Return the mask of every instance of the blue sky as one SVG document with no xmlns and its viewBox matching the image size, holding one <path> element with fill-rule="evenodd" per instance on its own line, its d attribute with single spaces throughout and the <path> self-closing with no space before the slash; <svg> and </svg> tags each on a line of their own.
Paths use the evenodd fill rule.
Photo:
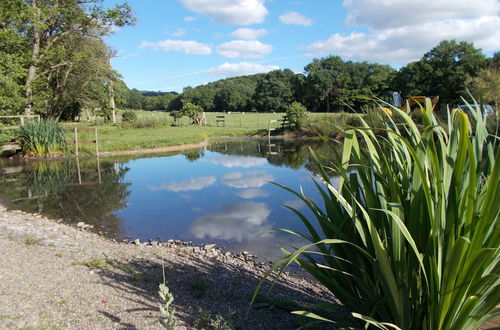
<svg viewBox="0 0 500 330">
<path fill-rule="evenodd" d="M 452 39 L 469 41 L 489 55 L 500 49 L 500 1 L 494 0 L 318 0 L 129 0 L 139 22 L 135 26 L 118 29 L 114 34 L 106 38 L 107 43 L 118 52 L 112 63 L 114 68 L 121 73 L 129 88 L 144 90 L 181 92 L 184 86 L 194 86 L 229 77 L 287 68 L 300 73 L 313 58 L 331 55 L 337 55 L 350 60 L 376 62 L 390 65 L 397 68 L 419 58 L 443 39 Z M 110 5 L 118 1 L 106 1 Z"/>
</svg>

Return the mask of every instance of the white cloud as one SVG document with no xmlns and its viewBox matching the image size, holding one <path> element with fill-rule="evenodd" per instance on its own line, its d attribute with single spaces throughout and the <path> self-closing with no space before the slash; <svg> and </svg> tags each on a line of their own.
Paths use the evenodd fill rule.
<svg viewBox="0 0 500 330">
<path fill-rule="evenodd" d="M 266 29 L 261 29 L 243 28 L 239 28 L 231 33 L 230 35 L 238 39 L 250 40 L 254 40 L 259 38 L 267 34 L 268 33 Z"/>
<path fill-rule="evenodd" d="M 485 16 L 491 16 L 497 14 L 500 10 L 500 2 L 497 0 L 477 0 L 473 1 L 467 0 L 410 0 L 344 0 L 344 6 L 348 10 L 347 23 L 351 25 L 362 25 L 377 30 L 413 25 L 418 25 L 423 23 L 441 21 L 451 19 L 473 19 Z"/>
<path fill-rule="evenodd" d="M 272 227 L 268 222 L 268 218 L 271 212 L 265 203 L 245 202 L 222 205 L 219 210 L 213 213 L 205 215 L 194 220 L 191 227 L 191 231 L 196 238 L 200 239 L 204 238 L 226 240 L 234 240 L 240 242 L 252 239 Z"/>
<path fill-rule="evenodd" d="M 211 17 L 214 22 L 219 23 L 233 25 L 248 25 L 263 22 L 268 13 L 267 9 L 264 5 L 265 0 L 185 0 L 181 0 L 181 3 L 188 9 L 201 14 Z"/>
<path fill-rule="evenodd" d="M 143 41 L 140 45 L 141 48 L 151 48 L 155 50 L 172 51 L 180 51 L 186 54 L 207 55 L 211 54 L 212 50 L 210 45 L 202 43 L 196 41 L 174 40 L 167 39 L 162 41 L 156 42 Z"/>
<path fill-rule="evenodd" d="M 251 156 L 247 156 L 229 155 L 221 154 L 216 156 L 208 158 L 208 161 L 214 164 L 219 164 L 229 168 L 235 167 L 239 167 L 248 168 L 265 164 L 268 164 L 267 159 L 258 157 Z"/>
<path fill-rule="evenodd" d="M 494 51 L 500 49 L 500 17 L 483 17 L 475 20 L 446 20 L 438 22 L 424 23 L 418 25 L 387 29 L 381 32 L 361 33 L 352 33 L 348 35 L 335 34 L 326 40 L 318 41 L 304 48 L 307 53 L 314 55 L 336 54 L 349 59 L 374 61 L 382 63 L 403 65 L 411 61 L 421 58 L 424 53 L 434 47 L 442 40 L 449 39 L 463 40 L 474 43 L 474 46 L 489 51 Z"/>
<path fill-rule="evenodd" d="M 241 198 L 246 199 L 264 198 L 270 196 L 269 192 L 256 188 L 248 188 L 250 189 L 245 189 L 237 191 L 235 194 Z"/>
<path fill-rule="evenodd" d="M 280 66 L 267 66 L 259 64 L 246 62 L 234 63 L 227 63 L 227 62 L 217 67 L 210 68 L 205 72 L 226 78 L 245 75 L 250 75 L 260 73 L 266 73 L 274 70 L 278 70 Z"/>
<path fill-rule="evenodd" d="M 170 182 L 162 183 L 157 186 L 150 185 L 148 188 L 151 191 L 155 191 L 164 190 L 176 192 L 187 191 L 201 190 L 212 185 L 216 182 L 216 178 L 212 176 L 207 177 L 192 178 L 188 180 L 176 182 Z"/>
<path fill-rule="evenodd" d="M 274 179 L 272 175 L 271 175 L 265 171 L 250 171 L 246 172 L 231 172 L 224 175 L 221 179 L 222 183 L 233 188 L 243 189 L 244 188 L 259 188 L 263 186 Z"/>
<path fill-rule="evenodd" d="M 193 16 L 187 16 L 182 19 L 184 20 L 182 21 L 189 22 L 197 20 L 197 17 Z"/>
<path fill-rule="evenodd" d="M 313 24 L 313 20 L 304 16 L 301 14 L 297 12 L 289 12 L 279 16 L 279 20 L 284 24 L 291 25 L 295 25 L 310 26 Z"/>
<path fill-rule="evenodd" d="M 185 30 L 187 29 L 182 28 L 178 28 L 178 29 L 172 32 L 168 32 L 168 34 L 169 34 L 176 37 L 180 37 L 185 35 L 187 31 Z"/>
<path fill-rule="evenodd" d="M 256 58 L 261 58 L 268 54 L 272 52 L 272 46 L 268 44 L 265 44 L 257 40 L 235 40 L 221 44 L 217 48 L 217 53 L 222 56 L 228 58 L 238 58 L 238 57 L 255 59 Z"/>
<path fill-rule="evenodd" d="M 474 2 L 467 0 L 435 0 L 431 2 L 427 0 L 345 0 L 344 5 L 348 11 L 347 24 L 363 26 L 369 28 L 367 33 L 353 32 L 349 34 L 341 34 L 337 33 L 324 40 L 320 40 L 301 48 L 309 55 L 318 56 L 330 54 L 335 54 L 351 60 L 365 60 L 396 65 L 403 65 L 422 57 L 424 53 L 436 46 L 441 40 L 452 40 L 472 42 L 475 47 L 481 48 L 486 51 L 497 51 L 500 47 L 500 2 L 496 0 L 479 0 Z"/>
</svg>

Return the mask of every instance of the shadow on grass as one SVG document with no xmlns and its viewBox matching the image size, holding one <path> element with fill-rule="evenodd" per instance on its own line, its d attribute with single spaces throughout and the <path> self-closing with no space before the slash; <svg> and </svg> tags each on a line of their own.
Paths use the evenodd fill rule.
<svg viewBox="0 0 500 330">
<path fill-rule="evenodd" d="M 265 285 L 257 302 L 249 310 L 249 303 L 255 288 L 261 277 L 242 266 L 242 262 L 230 263 L 208 258 L 200 258 L 199 256 L 186 254 L 173 261 L 166 261 L 164 266 L 168 287 L 174 298 L 173 306 L 176 310 L 175 316 L 179 323 L 189 327 L 209 329 L 290 329 L 302 326 L 311 320 L 291 314 L 290 310 L 303 309 L 300 305 L 334 301 L 329 294 L 318 290 L 305 289 L 298 284 L 278 282 L 269 292 L 269 284 Z M 125 262 L 109 260 L 107 268 L 99 274 L 106 279 L 107 285 L 125 293 L 124 296 L 131 300 L 140 307 L 125 311 L 128 313 L 147 312 L 152 323 L 161 317 L 158 306 L 162 303 L 158 294 L 158 285 L 163 282 L 162 259 L 160 254 L 156 260 L 142 259 Z M 125 328 L 134 329 L 130 324 L 122 323 L 119 317 L 106 312 L 100 313 Z M 259 274 L 263 273 L 268 266 L 261 264 L 255 264 Z"/>
</svg>

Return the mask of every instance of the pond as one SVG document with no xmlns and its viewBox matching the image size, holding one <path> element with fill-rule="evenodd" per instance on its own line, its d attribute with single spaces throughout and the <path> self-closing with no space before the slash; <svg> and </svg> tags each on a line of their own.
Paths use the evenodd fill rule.
<svg viewBox="0 0 500 330">
<path fill-rule="evenodd" d="M 230 140 L 212 141 L 205 149 L 176 154 L 135 157 L 91 158 L 51 161 L 32 161 L 28 162 L 8 160 L 0 161 L 0 199 L 8 208 L 40 213 L 52 218 L 61 219 L 73 223 L 81 221 L 94 226 L 94 230 L 108 237 L 118 239 L 163 240 L 173 239 L 193 242 L 197 245 L 212 243 L 232 252 L 247 251 L 264 259 L 275 260 L 282 255 L 278 247 L 300 246 L 303 242 L 290 235 L 268 231 L 274 228 L 285 228 L 305 232 L 304 226 L 294 214 L 282 205 L 288 205 L 311 215 L 300 200 L 292 194 L 269 182 L 276 182 L 296 190 L 301 189 L 314 200 L 319 202 L 319 195 L 314 185 L 315 165 L 311 160 L 309 147 L 324 155 L 330 148 L 315 142 L 304 144 L 265 139 L 261 140 Z"/>
</svg>

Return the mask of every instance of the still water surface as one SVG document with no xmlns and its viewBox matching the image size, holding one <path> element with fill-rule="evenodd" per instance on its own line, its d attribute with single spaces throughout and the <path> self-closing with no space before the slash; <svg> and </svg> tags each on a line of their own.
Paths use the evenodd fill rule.
<svg viewBox="0 0 500 330">
<path fill-rule="evenodd" d="M 226 140 L 213 142 L 205 149 L 182 154 L 165 155 L 142 158 L 112 158 L 27 162 L 3 161 L 0 165 L 0 196 L 9 208 L 39 213 L 74 223 L 81 221 L 94 225 L 94 229 L 109 237 L 119 239 L 161 240 L 176 239 L 192 241 L 196 244 L 215 243 L 227 250 L 235 252 L 244 250 L 263 258 L 274 260 L 281 255 L 279 247 L 300 246 L 302 242 L 290 235 L 267 231 L 273 228 L 286 228 L 303 232 L 305 228 L 296 216 L 282 205 L 289 205 L 310 215 L 299 198 L 269 182 L 276 182 L 296 190 L 301 189 L 314 200 L 319 201 L 319 196 L 314 186 L 314 166 L 309 156 L 309 147 L 321 152 L 324 148 L 318 144 L 302 145 L 278 141 L 256 140 L 242 141 Z"/>
</svg>

